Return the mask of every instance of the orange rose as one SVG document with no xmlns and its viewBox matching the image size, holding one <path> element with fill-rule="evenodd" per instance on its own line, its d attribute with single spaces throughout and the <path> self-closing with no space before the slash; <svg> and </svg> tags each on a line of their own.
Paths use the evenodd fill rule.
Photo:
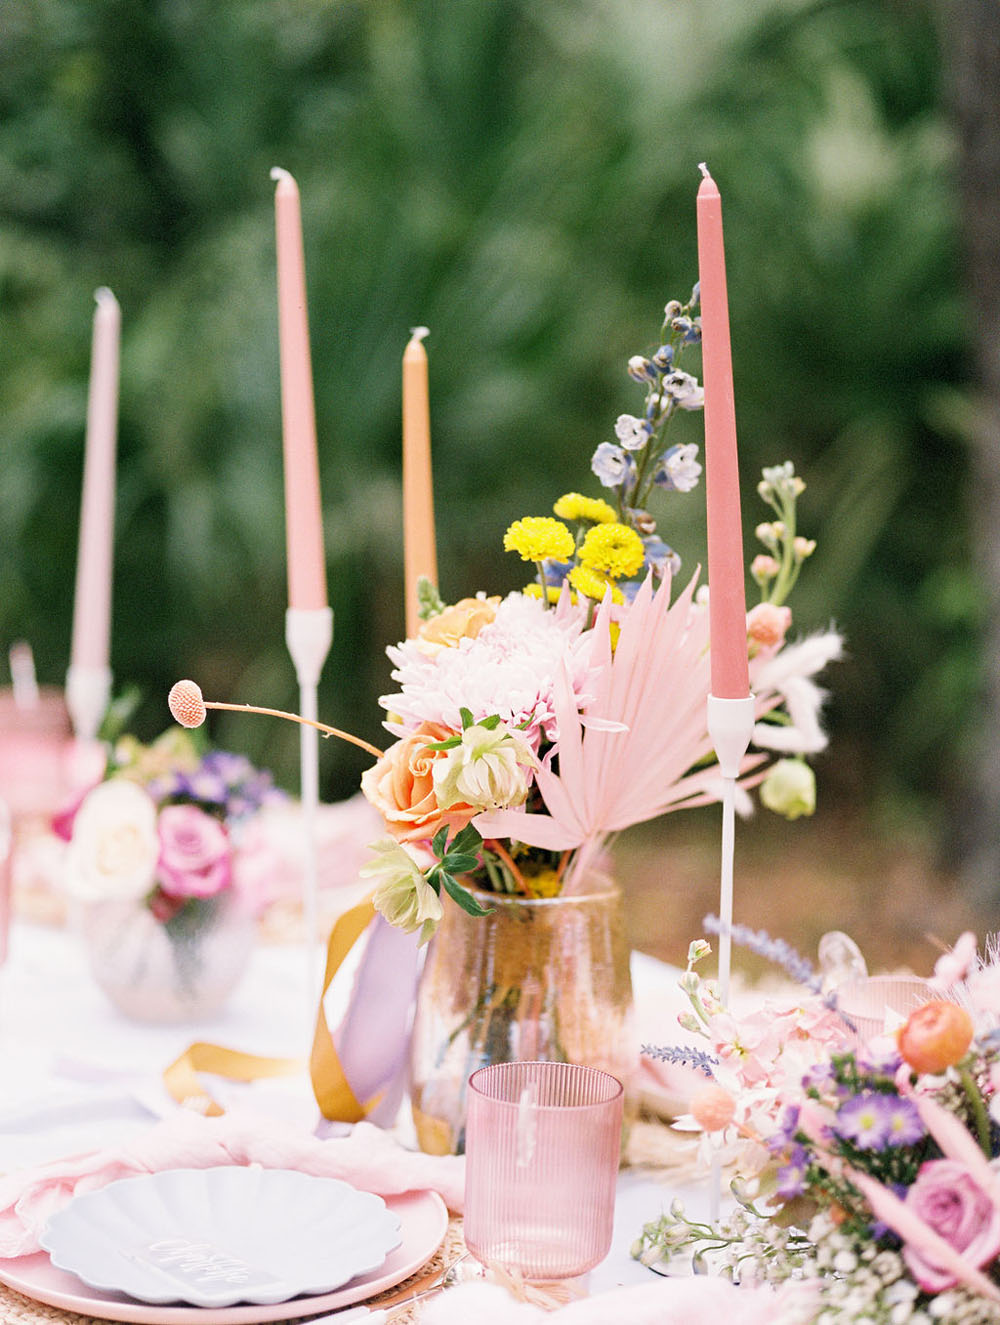
<svg viewBox="0 0 1000 1325">
<path fill-rule="evenodd" d="M 450 729 L 439 724 L 425 723 L 413 734 L 392 745 L 377 763 L 362 774 L 361 787 L 366 797 L 384 817 L 389 832 L 401 842 L 430 840 L 444 824 L 455 830 L 465 827 L 479 810 L 461 802 L 444 809 L 439 805 L 433 782 L 433 769 L 436 762 L 448 755 L 446 751 L 428 749 L 428 743 L 437 743 L 455 734 Z"/>
<path fill-rule="evenodd" d="M 898 1032 L 897 1039 L 900 1054 L 913 1070 L 919 1073 L 939 1074 L 962 1059 L 970 1046 L 974 1033 L 972 1019 L 966 1010 L 953 1002 L 939 1001 L 925 1004 L 915 1010 Z"/>
<path fill-rule="evenodd" d="M 462 638 L 475 639 L 484 626 L 495 620 L 497 607 L 501 601 L 499 597 L 487 598 L 465 598 L 422 624 L 418 632 L 418 640 L 424 645 L 429 646 L 426 651 L 433 654 L 443 648 L 456 647 Z"/>
</svg>

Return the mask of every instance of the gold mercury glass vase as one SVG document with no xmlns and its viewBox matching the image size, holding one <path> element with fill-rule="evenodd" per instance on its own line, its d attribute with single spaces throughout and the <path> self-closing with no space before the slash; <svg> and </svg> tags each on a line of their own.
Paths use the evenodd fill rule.
<svg viewBox="0 0 1000 1325">
<path fill-rule="evenodd" d="M 628 1094 L 638 1063 L 622 893 L 606 876 L 592 874 L 581 893 L 540 900 L 471 889 L 481 905 L 494 908 L 489 916 L 472 917 L 444 896 L 444 916 L 428 951 L 417 994 L 411 1053 L 411 1098 L 417 1137 L 422 1150 L 433 1154 L 464 1153 L 467 1079 L 483 1065 L 514 1060 L 564 1061 L 601 1068 L 621 1079 Z"/>
</svg>

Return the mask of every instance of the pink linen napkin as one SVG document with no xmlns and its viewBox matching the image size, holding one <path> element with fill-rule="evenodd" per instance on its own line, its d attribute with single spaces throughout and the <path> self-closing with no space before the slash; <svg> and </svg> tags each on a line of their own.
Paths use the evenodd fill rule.
<svg viewBox="0 0 1000 1325">
<path fill-rule="evenodd" d="M 607 1325 L 611 1322 L 629 1321 L 629 1325 L 717 1325 L 721 1319 L 739 1320 L 739 1325 L 802 1325 L 815 1318 L 816 1302 L 808 1284 L 787 1284 L 775 1291 L 767 1287 L 737 1287 L 718 1277 L 651 1278 L 651 1282 L 613 1290 L 575 1301 L 552 1312 L 515 1299 L 497 1284 L 479 1281 L 460 1285 L 430 1300 L 421 1318 L 422 1325 L 467 1325 L 471 1319 L 478 1325 Z"/>
<path fill-rule="evenodd" d="M 358 1123 L 347 1136 L 320 1140 L 301 1129 L 276 1119 L 236 1109 L 220 1117 L 208 1118 L 184 1109 L 120 1146 L 57 1161 L 0 1178 L 0 1258 L 19 1257 L 39 1250 L 38 1238 L 49 1216 L 78 1194 L 97 1189 L 119 1179 L 167 1169 L 258 1164 L 266 1168 L 287 1168 L 319 1176 L 338 1178 L 385 1197 L 411 1190 L 433 1189 L 441 1195 L 451 1210 L 463 1210 L 465 1157 L 433 1156 L 404 1150 L 392 1137 L 370 1123 Z"/>
</svg>

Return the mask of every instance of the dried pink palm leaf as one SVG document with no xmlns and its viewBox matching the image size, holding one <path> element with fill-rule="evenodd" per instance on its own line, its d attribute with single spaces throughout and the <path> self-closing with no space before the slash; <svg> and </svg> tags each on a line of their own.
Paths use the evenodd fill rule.
<svg viewBox="0 0 1000 1325">
<path fill-rule="evenodd" d="M 706 726 L 706 703 L 710 682 L 707 613 L 693 604 L 696 575 L 672 605 L 668 582 L 654 594 L 647 579 L 624 617 L 614 652 L 610 642 L 611 604 L 606 598 L 595 621 L 592 684 L 594 699 L 580 716 L 567 675 L 557 685 L 554 700 L 558 726 L 558 773 L 544 767 L 535 775 L 547 814 L 500 810 L 480 816 L 473 822 L 485 838 L 511 838 L 532 846 L 558 850 L 580 849 L 575 870 L 605 835 L 681 807 L 714 799 L 719 776 L 715 762 L 699 767 L 712 753 Z M 748 772 L 765 758 L 751 754 L 743 765 Z M 764 700 L 759 711 L 764 711 L 774 700 Z"/>
</svg>

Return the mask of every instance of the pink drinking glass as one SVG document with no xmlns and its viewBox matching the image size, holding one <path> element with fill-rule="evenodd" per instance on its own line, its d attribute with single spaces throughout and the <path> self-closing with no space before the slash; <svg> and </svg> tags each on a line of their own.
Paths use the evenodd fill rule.
<svg viewBox="0 0 1000 1325">
<path fill-rule="evenodd" d="M 536 1281 L 582 1276 L 605 1257 L 611 1242 L 623 1112 L 623 1084 L 602 1070 L 559 1062 L 510 1062 L 481 1067 L 469 1080 L 466 1137 L 465 1241 L 472 1254 L 484 1264 L 497 1263 Z"/>
</svg>

